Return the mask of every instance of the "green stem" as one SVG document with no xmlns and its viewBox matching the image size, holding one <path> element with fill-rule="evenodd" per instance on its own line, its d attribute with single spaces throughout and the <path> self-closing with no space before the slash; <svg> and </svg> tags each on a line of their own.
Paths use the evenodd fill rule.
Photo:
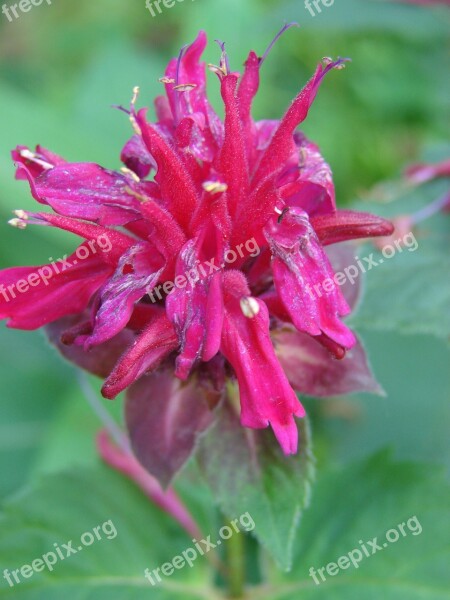
<svg viewBox="0 0 450 600">
<path fill-rule="evenodd" d="M 227 562 L 228 574 L 229 596 L 231 598 L 244 598 L 245 571 L 245 559 L 244 544 L 245 546 L 244 534 L 236 533 L 227 541 Z"/>
</svg>

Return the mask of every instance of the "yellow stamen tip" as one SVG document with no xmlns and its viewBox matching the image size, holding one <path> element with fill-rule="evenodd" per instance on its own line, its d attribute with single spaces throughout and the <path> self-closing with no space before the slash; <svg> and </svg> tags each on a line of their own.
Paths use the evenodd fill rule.
<svg viewBox="0 0 450 600">
<path fill-rule="evenodd" d="M 137 183 L 139 183 L 141 181 L 137 174 L 130 169 L 126 168 L 127 167 L 123 167 L 120 169 L 122 173 L 131 177 Z"/>
<path fill-rule="evenodd" d="M 25 229 L 27 225 L 28 224 L 24 221 L 18 218 L 13 218 L 15 219 L 10 219 L 8 222 L 8 224 L 16 228 L 21 229 Z"/>
<path fill-rule="evenodd" d="M 205 181 L 202 185 L 203 189 L 208 192 L 214 194 L 223 192 L 227 191 L 228 188 L 227 184 L 217 181 Z"/>
<path fill-rule="evenodd" d="M 175 83 L 175 79 L 171 78 L 167 76 L 160 77 L 158 81 L 164 84 L 171 84 Z"/>
<path fill-rule="evenodd" d="M 240 301 L 240 305 L 242 312 L 244 316 L 251 319 L 258 315 L 260 311 L 260 306 L 257 300 L 253 297 L 243 297 Z"/>
<path fill-rule="evenodd" d="M 185 84 L 175 85 L 173 89 L 182 92 L 188 92 L 197 87 L 197 85 L 192 83 L 187 83 Z"/>
</svg>

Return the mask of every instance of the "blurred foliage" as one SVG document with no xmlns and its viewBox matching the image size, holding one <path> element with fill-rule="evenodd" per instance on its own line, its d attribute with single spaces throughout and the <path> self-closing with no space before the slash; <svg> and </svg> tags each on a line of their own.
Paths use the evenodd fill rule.
<svg viewBox="0 0 450 600">
<path fill-rule="evenodd" d="M 449 546 L 446 531 L 442 526 L 448 514 L 450 491 L 439 471 L 426 469 L 409 464 L 394 464 L 386 453 L 380 453 L 371 459 L 320 475 L 313 504 L 302 521 L 299 535 L 294 539 L 295 553 L 293 570 L 287 575 L 266 564 L 265 575 L 269 583 L 249 590 L 246 600 L 368 600 L 372 598 L 391 600 L 447 600 Z M 31 579 L 2 590 L 2 598 L 22 600 L 58 600 L 62 597 L 80 600 L 218 600 L 225 598 L 213 589 L 207 575 L 205 559 L 198 557 L 193 569 L 183 568 L 153 588 L 142 576 L 145 569 L 153 570 L 190 546 L 191 540 L 117 474 L 98 468 L 82 471 L 78 469 L 42 478 L 34 488 L 12 502 L 7 502 L 1 518 L 0 560 L 11 572 L 16 566 L 29 563 L 31 547 L 37 557 L 51 550 L 56 542 L 61 547 L 70 539 L 77 554 L 57 563 L 53 572 L 34 573 Z M 333 579 L 326 573 L 326 581 L 317 586 L 308 571 L 312 566 L 319 581 L 318 569 L 354 550 L 355 569 L 351 563 Z M 78 545 L 81 535 L 104 522 L 110 519 L 118 536 L 105 537 L 86 549 Z M 216 537 L 218 525 L 209 520 L 206 530 Z M 360 549 L 364 543 L 369 556 L 364 556 Z M 90 491 L 80 498 L 79 489 Z M 256 528 L 265 524 L 255 518 Z M 397 530 L 398 539 L 392 538 L 392 530 Z M 404 528 L 404 536 L 399 531 L 400 523 Z M 348 503 L 351 488 L 353 503 Z M 379 547 L 375 556 L 373 542 Z"/>
</svg>

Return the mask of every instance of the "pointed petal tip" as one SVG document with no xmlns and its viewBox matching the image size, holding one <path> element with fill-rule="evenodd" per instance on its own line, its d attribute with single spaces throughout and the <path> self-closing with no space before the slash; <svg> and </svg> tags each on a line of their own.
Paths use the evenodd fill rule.
<svg viewBox="0 0 450 600">
<path fill-rule="evenodd" d="M 378 222 L 372 226 L 371 230 L 370 235 L 376 237 L 384 236 L 388 236 L 393 234 L 395 230 L 395 224 L 388 220 L 378 216 Z"/>
<path fill-rule="evenodd" d="M 293 455 L 297 453 L 298 449 L 298 428 L 292 416 L 290 420 L 287 424 L 282 424 L 276 421 L 270 423 L 275 436 L 281 447 L 285 455 Z"/>
<path fill-rule="evenodd" d="M 183 381 L 187 380 L 192 369 L 194 364 L 194 362 L 192 359 L 179 355 L 176 360 L 176 365 L 175 376 L 179 379 Z"/>
<path fill-rule="evenodd" d="M 297 453 L 298 449 L 298 430 L 295 418 L 293 417 L 302 418 L 306 417 L 306 412 L 302 404 L 298 401 L 298 405 L 294 408 L 295 412 L 289 416 L 286 424 L 276 420 L 269 421 L 275 436 L 281 447 L 285 455 L 293 455 Z"/>
<path fill-rule="evenodd" d="M 114 382 L 112 381 L 110 382 L 108 381 L 102 386 L 101 391 L 101 395 L 106 399 L 110 400 L 114 400 L 118 394 L 119 393 L 115 388 Z"/>
</svg>

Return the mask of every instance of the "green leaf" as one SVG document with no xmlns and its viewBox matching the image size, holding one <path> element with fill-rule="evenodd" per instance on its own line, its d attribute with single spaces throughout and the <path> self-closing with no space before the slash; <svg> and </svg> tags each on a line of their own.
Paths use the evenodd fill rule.
<svg viewBox="0 0 450 600">
<path fill-rule="evenodd" d="M 366 288 L 364 297 L 357 313 L 349 318 L 349 323 L 352 327 L 371 329 L 379 331 L 395 331 L 407 334 L 429 334 L 445 338 L 450 334 L 450 313 L 448 309 L 450 302 L 450 257 L 448 251 L 448 233 L 449 217 L 441 213 L 415 226 L 412 234 L 398 235 L 396 241 L 402 240 L 406 242 L 400 249 L 396 249 L 395 242 L 387 244 L 383 249 L 384 255 L 372 246 L 366 246 L 358 251 L 359 257 L 370 257 L 372 252 L 376 265 L 369 269 L 365 275 Z M 380 210 L 379 205 L 374 211 L 388 218 L 393 215 L 406 214 L 425 206 L 433 199 L 440 196 L 441 185 L 431 185 L 428 190 L 419 190 L 409 194 L 400 201 L 394 202 Z M 373 204 L 364 205 L 364 210 L 371 211 Z"/>
<path fill-rule="evenodd" d="M 448 600 L 450 596 L 450 573 L 448 569 L 450 550 L 448 543 L 450 516 L 450 487 L 442 475 L 433 468 L 410 463 L 394 463 L 387 452 L 382 452 L 363 462 L 323 476 L 316 485 L 310 508 L 305 514 L 295 543 L 294 568 L 290 574 L 280 576 L 267 597 L 271 600 L 376 600 Z M 359 550 L 362 556 L 360 562 L 355 552 L 356 569 L 352 564 L 330 576 L 325 568 L 355 549 Z M 373 555 L 373 547 L 370 543 L 376 535 L 379 548 Z M 309 574 L 311 566 L 315 569 L 318 585 Z M 397 529 L 399 540 L 394 542 L 396 535 L 389 530 Z M 325 567 L 323 582 L 318 570 Z M 366 547 L 369 556 L 364 555 L 362 544 Z M 405 535 L 401 533 L 402 522 Z"/>
<path fill-rule="evenodd" d="M 408 334 L 430 334 L 446 338 L 450 332 L 450 314 L 448 310 L 450 303 L 450 258 L 445 254 L 430 247 L 425 239 L 415 253 L 406 252 L 381 265 L 366 277 L 367 286 L 366 295 L 356 316 L 350 320 L 352 326 L 385 331 L 397 331 Z M 377 260 L 381 257 L 376 252 Z"/>
<path fill-rule="evenodd" d="M 169 517 L 156 508 L 136 487 L 119 475 L 102 466 L 91 470 L 77 470 L 45 477 L 31 490 L 7 503 L 0 518 L 0 564 L 11 572 L 31 563 L 45 554 L 55 550 L 56 543 L 66 555 L 64 544 L 73 539 L 73 548 L 77 549 L 81 544 L 83 534 L 101 525 L 101 539 L 56 563 L 51 571 L 34 572 L 28 580 L 19 573 L 20 583 L 11 588 L 4 578 L 0 583 L 0 595 L 2 599 L 29 600 L 60 600 L 64 598 L 68 600 L 146 600 L 195 600 L 215 597 L 207 590 L 198 588 L 196 584 L 199 578 L 204 579 L 204 559 L 199 559 L 192 569 L 186 566 L 154 587 L 143 575 L 147 567 L 151 571 L 180 554 L 193 543 Z M 103 523 L 113 521 L 106 526 L 103 531 Z"/>
<path fill-rule="evenodd" d="M 215 423 L 201 440 L 198 457 L 200 466 L 216 500 L 227 515 L 235 516 L 249 512 L 256 525 L 253 532 L 259 541 L 267 548 L 281 568 L 289 569 L 291 565 L 292 545 L 303 509 L 308 504 L 314 469 L 314 462 L 310 447 L 310 438 L 307 419 L 298 420 L 300 437 L 298 455 L 289 457 L 284 456 L 271 430 L 252 430 L 241 427 L 237 417 L 228 406 L 224 406 Z"/>
</svg>

